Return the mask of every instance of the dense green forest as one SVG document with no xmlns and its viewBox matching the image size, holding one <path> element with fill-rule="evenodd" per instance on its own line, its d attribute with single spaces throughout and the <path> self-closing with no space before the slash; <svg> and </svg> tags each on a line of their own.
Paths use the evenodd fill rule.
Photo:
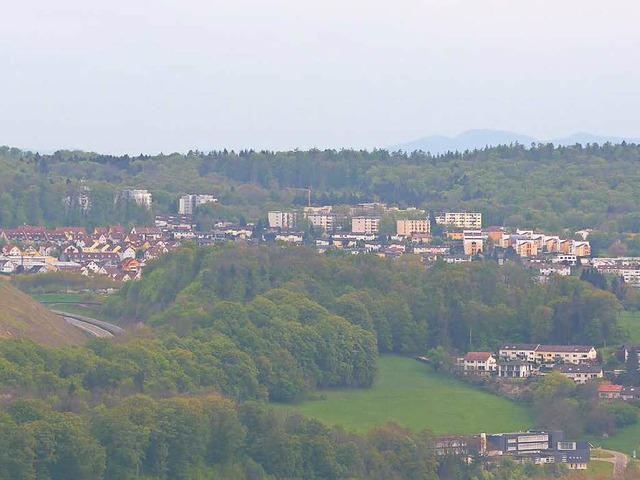
<svg viewBox="0 0 640 480">
<path fill-rule="evenodd" d="M 420 152 L 408 154 L 400 152 L 343 150 L 272 152 L 194 152 L 156 156 L 116 157 L 91 153 L 63 151 L 50 155 L 40 155 L 4 147 L 0 148 L 0 227 L 22 224 L 79 224 L 91 226 L 110 223 L 151 222 L 150 212 L 125 202 L 114 202 L 115 194 L 123 188 L 147 188 L 153 193 L 155 213 L 176 211 L 178 195 L 195 192 L 215 194 L 220 200 L 220 205 L 206 207 L 209 217 L 240 221 L 261 219 L 268 208 L 281 208 L 306 204 L 306 193 L 287 188 L 313 188 L 313 204 L 350 204 L 369 201 L 382 201 L 401 206 L 417 206 L 430 210 L 460 209 L 483 212 L 485 224 L 544 228 L 550 231 L 596 227 L 613 237 L 599 240 L 611 244 L 618 232 L 640 232 L 640 171 L 637 167 L 640 156 L 640 146 L 631 144 L 558 147 L 549 144 L 526 147 L 515 145 L 434 156 Z M 75 200 L 84 187 L 90 188 L 91 208 L 85 212 Z"/>
<path fill-rule="evenodd" d="M 625 333 L 618 324 L 617 316 L 620 305 L 615 295 L 576 278 L 554 277 L 545 284 L 537 283 L 527 271 L 511 263 L 502 267 L 491 261 L 459 265 L 439 264 L 427 269 L 417 258 L 407 257 L 394 261 L 373 256 L 321 255 L 310 249 L 294 247 L 247 247 L 221 246 L 202 248 L 186 246 L 178 252 L 150 264 L 142 281 L 125 285 L 119 293 L 110 298 L 107 307 L 112 315 L 168 328 L 178 332 L 187 332 L 214 325 L 222 305 L 239 318 L 234 325 L 252 324 L 256 328 L 270 328 L 271 324 L 262 317 L 291 318 L 292 314 L 264 313 L 308 303 L 325 312 L 343 317 L 355 327 L 375 334 L 379 351 L 412 354 L 424 352 L 426 348 L 440 345 L 461 351 L 496 348 L 500 343 L 517 341 L 565 344 L 604 344 L 624 340 Z M 258 300 L 262 306 L 257 311 L 253 306 Z"/>
<path fill-rule="evenodd" d="M 0 456 L 0 478 L 323 478 L 520 479 L 532 475 L 531 467 L 516 467 L 509 463 L 483 467 L 481 461 L 469 466 L 455 457 L 435 457 L 433 434 L 412 432 L 395 425 L 380 426 L 362 437 L 306 418 L 272 413 L 267 401 L 289 402 L 309 397 L 317 387 L 368 388 L 376 377 L 378 352 L 424 355 L 430 348 L 442 345 L 456 351 L 493 348 L 503 341 L 535 341 L 555 343 L 612 343 L 626 338 L 617 321 L 618 301 L 614 295 L 578 278 L 558 278 L 539 285 L 518 265 L 499 266 L 491 261 L 460 265 L 437 264 L 428 269 L 414 258 L 392 261 L 372 256 L 326 256 L 304 248 L 214 246 L 187 246 L 150 263 L 143 280 L 126 284 L 105 306 L 106 313 L 126 324 L 133 333 L 115 340 L 96 339 L 83 346 L 48 349 L 26 340 L 0 340 Z M 541 422 L 552 425 L 566 417 L 567 395 L 574 395 L 579 409 L 593 406 L 563 382 L 538 389 L 535 401 L 558 406 L 539 415 Z M 613 419 L 628 412 L 616 411 L 599 413 L 603 428 L 611 428 Z"/>
</svg>

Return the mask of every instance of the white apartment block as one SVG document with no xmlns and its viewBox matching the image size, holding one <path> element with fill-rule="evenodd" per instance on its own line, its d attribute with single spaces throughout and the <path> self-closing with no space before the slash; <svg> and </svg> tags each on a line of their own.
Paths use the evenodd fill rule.
<svg viewBox="0 0 640 480">
<path fill-rule="evenodd" d="M 197 194 L 189 194 L 182 196 L 179 200 L 179 204 L 178 213 L 184 215 L 193 215 L 193 214 L 198 206 L 208 203 L 214 203 L 218 201 L 213 195 Z"/>
<path fill-rule="evenodd" d="M 418 219 L 412 220 L 406 219 L 404 220 L 397 220 L 397 235 L 407 236 L 411 236 L 414 234 L 430 234 L 430 219 Z"/>
<path fill-rule="evenodd" d="M 144 207 L 151 210 L 152 200 L 152 195 L 147 190 L 137 189 L 132 190 L 124 190 L 122 193 L 122 197 L 126 199 L 133 200 L 136 204 Z"/>
<path fill-rule="evenodd" d="M 352 217 L 352 233 L 374 234 L 378 234 L 379 230 L 381 218 L 379 217 L 367 216 L 361 217 Z"/>
<path fill-rule="evenodd" d="M 292 229 L 296 227 L 297 221 L 297 216 L 296 212 L 268 211 L 268 220 L 270 228 L 283 229 Z"/>
<path fill-rule="evenodd" d="M 447 212 L 436 214 L 435 219 L 436 223 L 442 225 L 451 225 L 459 228 L 480 229 L 482 226 L 482 213 L 460 212 Z"/>
<path fill-rule="evenodd" d="M 337 225 L 337 214 L 306 214 L 307 220 L 315 227 L 321 227 L 324 231 L 328 232 L 336 230 Z"/>
</svg>

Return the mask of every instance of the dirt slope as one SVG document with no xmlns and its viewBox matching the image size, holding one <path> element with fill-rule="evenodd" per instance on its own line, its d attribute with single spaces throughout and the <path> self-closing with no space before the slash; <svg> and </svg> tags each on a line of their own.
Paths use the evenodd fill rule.
<svg viewBox="0 0 640 480">
<path fill-rule="evenodd" d="M 27 295 L 15 288 L 7 281 L 0 280 L 0 338 L 8 339 L 15 338 L 28 338 L 41 345 L 60 346 L 79 344 L 84 342 L 88 339 L 80 330 L 70 325 L 61 318 L 51 312 Z"/>
</svg>

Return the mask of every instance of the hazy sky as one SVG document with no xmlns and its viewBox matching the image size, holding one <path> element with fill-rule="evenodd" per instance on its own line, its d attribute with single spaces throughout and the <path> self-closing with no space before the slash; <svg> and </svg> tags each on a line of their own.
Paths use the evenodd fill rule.
<svg viewBox="0 0 640 480">
<path fill-rule="evenodd" d="M 113 153 L 148 153 L 226 148 L 366 147 L 385 146 L 433 134 L 453 135 L 472 128 L 506 129 L 545 139 L 582 131 L 640 138 L 640 4 L 635 1 L 436 0 L 356 1 L 175 0 L 90 2 L 86 0 L 25 0 L 3 4 L 0 32 L 0 144 L 41 149 L 78 148 Z"/>
</svg>

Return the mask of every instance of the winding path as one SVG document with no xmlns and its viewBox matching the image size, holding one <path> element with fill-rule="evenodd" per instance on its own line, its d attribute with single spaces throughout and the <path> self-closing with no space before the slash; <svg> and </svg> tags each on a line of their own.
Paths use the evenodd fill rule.
<svg viewBox="0 0 640 480">
<path fill-rule="evenodd" d="M 597 459 L 601 461 L 605 461 L 614 464 L 613 478 L 622 478 L 626 470 L 629 460 L 628 456 L 620 452 L 611 450 L 599 449 L 593 452 L 594 454 L 593 459 Z M 609 454 L 613 456 L 612 458 L 606 458 L 598 457 L 596 453 L 601 452 Z"/>
</svg>

